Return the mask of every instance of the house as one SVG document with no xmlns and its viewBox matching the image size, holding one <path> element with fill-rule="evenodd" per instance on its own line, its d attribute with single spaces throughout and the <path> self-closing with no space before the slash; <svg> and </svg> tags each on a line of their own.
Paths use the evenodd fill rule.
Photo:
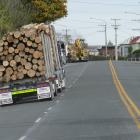
<svg viewBox="0 0 140 140">
<path fill-rule="evenodd" d="M 107 46 L 107 56 L 114 57 L 115 55 L 115 46 L 113 45 L 111 46 Z M 106 56 L 106 46 L 102 46 L 100 50 L 99 48 L 99 54 L 102 56 Z"/>
<path fill-rule="evenodd" d="M 124 41 L 124 42 L 120 44 L 119 48 L 120 56 L 124 56 L 122 57 L 128 56 L 130 52 L 129 51 L 130 46 L 132 50 L 131 49 L 131 53 L 135 52 L 135 51 L 140 49 L 140 36 L 135 36 L 137 37 L 132 37 Z"/>
<path fill-rule="evenodd" d="M 99 54 L 99 50 L 98 49 L 102 46 L 88 46 L 89 55 L 94 56 L 98 56 Z"/>
</svg>

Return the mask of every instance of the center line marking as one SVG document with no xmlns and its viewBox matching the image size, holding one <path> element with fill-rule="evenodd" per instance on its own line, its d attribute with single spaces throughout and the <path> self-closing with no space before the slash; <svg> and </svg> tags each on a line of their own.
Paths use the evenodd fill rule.
<svg viewBox="0 0 140 140">
<path fill-rule="evenodd" d="M 136 104 L 133 101 L 128 95 L 128 94 L 123 87 L 123 86 L 120 81 L 117 74 L 115 69 L 112 63 L 112 61 L 109 61 L 109 65 L 112 75 L 113 80 L 116 87 L 118 91 L 118 93 L 119 93 L 122 100 L 122 101 L 126 107 L 129 113 L 133 119 L 135 123 L 136 124 L 138 129 L 140 130 L 140 122 L 138 118 L 140 117 L 140 111 Z"/>
<path fill-rule="evenodd" d="M 25 140 L 26 136 L 21 136 L 23 137 L 19 138 L 19 140 Z"/>
<path fill-rule="evenodd" d="M 52 110 L 52 107 L 49 107 L 48 109 L 49 111 Z"/>
<path fill-rule="evenodd" d="M 65 94 L 61 94 L 61 97 L 65 96 L 63 95 Z"/>
<path fill-rule="evenodd" d="M 39 118 L 34 122 L 36 123 L 40 122 L 40 121 L 42 118 L 41 117 Z"/>
</svg>

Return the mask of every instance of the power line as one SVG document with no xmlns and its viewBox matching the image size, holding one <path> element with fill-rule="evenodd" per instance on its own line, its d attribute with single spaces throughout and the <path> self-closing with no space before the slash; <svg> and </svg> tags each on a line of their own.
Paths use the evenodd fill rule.
<svg viewBox="0 0 140 140">
<path fill-rule="evenodd" d="M 117 47 L 118 36 L 117 32 L 118 28 L 120 25 L 117 24 L 117 21 L 121 20 L 119 19 L 111 19 L 114 21 L 114 25 L 111 25 L 114 27 L 115 33 L 115 59 L 117 62 L 118 58 L 118 45 Z"/>
<path fill-rule="evenodd" d="M 70 2 L 83 4 L 92 5 L 90 4 L 98 5 L 111 6 L 132 6 L 130 7 L 134 6 L 132 7 L 137 7 L 140 5 L 136 4 L 131 4 L 117 3 L 113 4 L 115 3 L 110 3 L 96 2 L 89 2 L 75 1 L 68 1 Z"/>
</svg>

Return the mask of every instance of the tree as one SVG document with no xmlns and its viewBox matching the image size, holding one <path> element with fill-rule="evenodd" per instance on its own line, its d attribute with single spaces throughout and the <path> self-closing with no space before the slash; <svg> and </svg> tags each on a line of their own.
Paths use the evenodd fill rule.
<svg viewBox="0 0 140 140">
<path fill-rule="evenodd" d="M 13 30 L 23 25 L 36 22 L 38 23 L 42 22 L 46 22 L 46 21 L 50 23 L 50 22 L 58 19 L 62 17 L 67 15 L 67 13 L 66 0 L 0 0 L 0 33 L 2 34 L 8 31 Z"/>
<path fill-rule="evenodd" d="M 0 4 L 0 36 L 1 36 L 8 30 L 10 30 L 11 25 L 12 27 L 10 20 L 9 14 L 7 10 L 4 8 L 2 4 Z"/>
<path fill-rule="evenodd" d="M 32 3 L 34 7 L 32 8 L 34 9 L 32 14 L 33 20 L 33 21 L 38 22 L 43 22 L 47 21 L 49 22 L 54 21 L 62 17 L 67 15 L 67 13 L 66 0 L 31 0 L 31 4 Z"/>
<path fill-rule="evenodd" d="M 130 46 L 129 45 L 128 50 L 129 55 L 131 55 L 133 50 L 132 46 Z"/>
<path fill-rule="evenodd" d="M 1 36 L 5 33 L 9 31 L 14 30 L 21 26 L 30 22 L 31 22 L 30 11 L 25 8 L 25 7 L 20 0 L 0 0 L 0 36 Z"/>
</svg>

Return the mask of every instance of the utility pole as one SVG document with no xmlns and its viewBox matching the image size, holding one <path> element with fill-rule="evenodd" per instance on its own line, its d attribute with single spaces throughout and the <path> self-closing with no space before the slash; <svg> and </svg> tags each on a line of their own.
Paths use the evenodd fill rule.
<svg viewBox="0 0 140 140">
<path fill-rule="evenodd" d="M 111 19 L 113 20 L 115 24 L 111 26 L 115 27 L 114 28 L 115 32 L 115 60 L 118 61 L 118 46 L 117 42 L 118 40 L 118 36 L 117 32 L 118 28 L 120 25 L 117 24 L 117 21 L 121 19 Z"/>
<path fill-rule="evenodd" d="M 107 24 L 103 24 L 105 25 L 100 25 L 98 26 L 103 26 L 104 27 L 104 31 L 103 31 L 105 34 L 105 41 L 106 53 L 106 58 L 108 56 L 108 52 L 107 43 L 108 42 L 107 37 Z"/>
<path fill-rule="evenodd" d="M 66 38 L 66 42 L 68 45 L 68 29 L 66 27 L 66 35 L 65 33 Z"/>
</svg>

